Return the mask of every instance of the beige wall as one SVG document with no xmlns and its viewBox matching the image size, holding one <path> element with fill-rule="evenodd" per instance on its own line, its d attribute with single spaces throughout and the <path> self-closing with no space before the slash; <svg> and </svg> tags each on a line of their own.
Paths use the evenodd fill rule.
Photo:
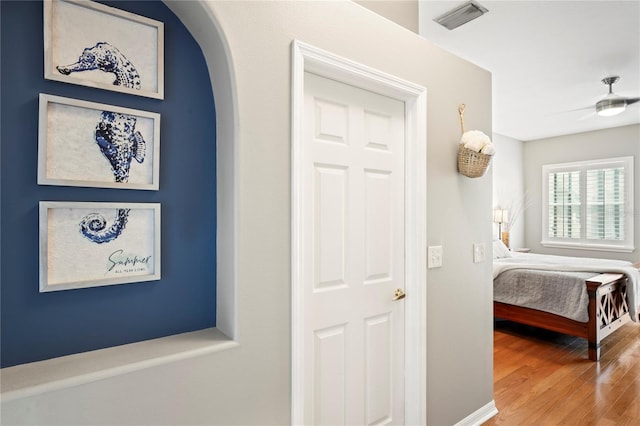
<svg viewBox="0 0 640 426">
<path fill-rule="evenodd" d="M 524 158 L 525 186 L 532 199 L 531 207 L 527 209 L 525 218 L 526 226 L 525 244 L 538 253 L 571 256 L 612 258 L 636 262 L 640 260 L 640 197 L 640 125 L 632 125 L 615 128 L 524 142 Z M 611 158 L 625 156 L 634 156 L 634 218 L 634 239 L 636 250 L 632 253 L 607 252 L 592 250 L 577 250 L 557 248 L 546 248 L 541 245 L 542 233 L 541 227 L 542 219 L 541 193 L 542 183 L 542 165 L 550 164 Z"/>
<path fill-rule="evenodd" d="M 525 248 L 524 240 L 525 232 L 524 224 L 525 220 L 524 214 L 529 205 L 530 200 L 524 188 L 523 153 L 523 142 L 509 137 L 494 133 L 492 139 L 496 149 L 496 154 L 492 160 L 493 184 L 493 208 L 499 207 L 508 209 L 510 213 L 510 223 L 502 228 L 509 230 L 510 248 Z M 498 239 L 499 229 L 498 224 L 493 224 L 493 237 Z"/>
<path fill-rule="evenodd" d="M 376 13 L 410 30 L 417 34 L 419 31 L 419 2 L 416 0 L 355 0 L 355 2 Z"/>
<path fill-rule="evenodd" d="M 491 135 L 491 74 L 440 49 L 411 32 L 351 2 L 193 2 L 167 3 L 190 29 L 202 47 L 211 71 L 218 116 L 219 144 L 235 149 L 236 202 L 232 210 L 237 222 L 237 245 L 235 249 L 238 348 L 191 358 L 2 404 L 7 424 L 133 424 L 282 425 L 290 423 L 291 338 L 290 309 L 290 189 L 291 41 L 297 39 L 413 82 L 427 88 L 428 245 L 443 245 L 443 267 L 429 270 L 427 276 L 427 393 L 428 425 L 452 425 L 493 401 L 492 298 L 491 261 L 473 264 L 473 242 L 491 243 L 492 174 L 473 180 L 456 173 L 456 158 L 460 129 L 457 112 L 458 103 L 466 103 L 465 125 L 469 129 L 479 129 Z M 233 69 L 225 71 L 215 59 L 224 47 L 218 40 L 218 29 L 225 35 Z M 224 86 L 226 76 L 236 84 L 236 105 Z M 236 132 L 236 141 L 226 139 Z"/>
</svg>

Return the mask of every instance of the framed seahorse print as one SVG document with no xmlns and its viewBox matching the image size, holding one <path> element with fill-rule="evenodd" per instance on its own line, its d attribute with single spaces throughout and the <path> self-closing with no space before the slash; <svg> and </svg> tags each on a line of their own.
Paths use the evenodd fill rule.
<svg viewBox="0 0 640 426">
<path fill-rule="evenodd" d="M 39 206 L 40 238 L 40 292 L 44 292 L 158 280 L 161 278 L 160 213 L 160 203 L 117 203 L 40 201 Z"/>
<path fill-rule="evenodd" d="M 76 186 L 127 189 L 159 190 L 160 115 L 156 113 L 44 94 L 40 94 L 38 157 L 38 184 L 45 185 Z"/>
<path fill-rule="evenodd" d="M 164 26 L 162 22 L 87 0 L 43 0 L 44 22 L 44 79 L 53 80 L 158 99 L 164 99 Z"/>
</svg>

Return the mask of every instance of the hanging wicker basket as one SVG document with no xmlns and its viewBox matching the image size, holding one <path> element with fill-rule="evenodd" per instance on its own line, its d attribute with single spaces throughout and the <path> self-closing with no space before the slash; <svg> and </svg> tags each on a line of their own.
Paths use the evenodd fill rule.
<svg viewBox="0 0 640 426">
<path fill-rule="evenodd" d="M 463 144 L 459 144 L 458 159 L 458 171 L 463 175 L 471 178 L 475 178 L 483 176 L 489 166 L 492 156 L 466 148 Z M 465 105 L 461 104 L 458 109 L 460 119 L 462 135 L 465 133 L 464 122 L 464 115 Z"/>
<path fill-rule="evenodd" d="M 487 169 L 491 160 L 492 156 L 477 152 L 467 148 L 460 144 L 458 154 L 458 171 L 463 175 L 471 178 L 475 178 L 483 176 Z"/>
</svg>

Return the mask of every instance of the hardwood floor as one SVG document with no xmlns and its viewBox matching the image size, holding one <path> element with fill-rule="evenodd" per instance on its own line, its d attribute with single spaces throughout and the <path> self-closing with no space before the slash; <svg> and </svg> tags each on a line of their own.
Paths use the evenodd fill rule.
<svg viewBox="0 0 640 426">
<path fill-rule="evenodd" d="M 640 425 L 640 323 L 629 323 L 603 341 L 600 362 L 589 361 L 587 357 L 587 345 L 586 340 L 504 321 L 497 321 L 494 332 L 494 397 L 499 413 L 483 425 Z"/>
</svg>

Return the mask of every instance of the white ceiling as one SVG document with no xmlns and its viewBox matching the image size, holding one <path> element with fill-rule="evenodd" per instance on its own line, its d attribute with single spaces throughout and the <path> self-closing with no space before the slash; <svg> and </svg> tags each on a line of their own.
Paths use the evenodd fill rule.
<svg viewBox="0 0 640 426">
<path fill-rule="evenodd" d="M 490 71 L 493 83 L 493 132 L 523 141 L 640 123 L 640 102 L 631 105 L 622 113 L 613 117 L 602 117 L 595 114 L 595 103 L 607 93 L 608 89 L 600 80 L 605 77 L 615 75 L 621 78 L 613 87 L 614 93 L 628 97 L 640 97 L 640 0 L 614 1 L 476 1 L 489 10 L 486 14 L 453 30 L 448 30 L 432 20 L 467 1 L 463 0 L 439 1 L 420 1 L 420 34 L 437 45 Z"/>
</svg>

